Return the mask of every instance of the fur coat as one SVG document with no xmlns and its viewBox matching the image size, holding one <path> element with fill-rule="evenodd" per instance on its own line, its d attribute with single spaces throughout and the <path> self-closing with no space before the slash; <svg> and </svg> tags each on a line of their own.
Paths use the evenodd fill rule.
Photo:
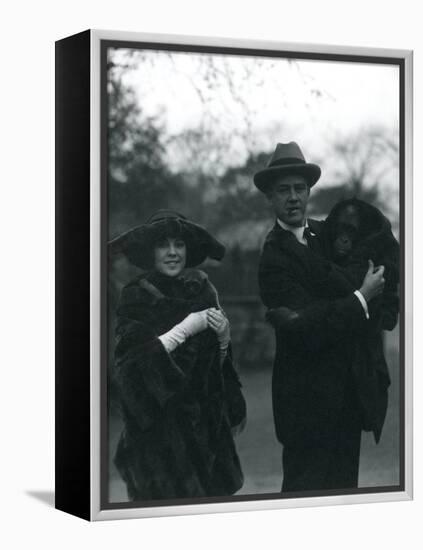
<svg viewBox="0 0 423 550">
<path fill-rule="evenodd" d="M 118 311 L 117 338 L 115 352 L 115 380 L 119 393 L 124 425 L 114 461 L 127 486 L 129 499 L 139 501 L 157 499 L 230 495 L 241 489 L 243 477 L 231 430 L 244 420 L 246 412 L 245 402 L 240 389 L 240 383 L 232 363 L 230 347 L 222 366 L 216 335 L 210 328 L 190 338 L 171 353 L 167 352 L 158 337 L 180 322 L 190 313 L 217 305 L 217 294 L 204 273 L 197 270 L 190 270 L 190 277 L 172 278 L 156 273 L 137 278 L 123 289 Z"/>
</svg>

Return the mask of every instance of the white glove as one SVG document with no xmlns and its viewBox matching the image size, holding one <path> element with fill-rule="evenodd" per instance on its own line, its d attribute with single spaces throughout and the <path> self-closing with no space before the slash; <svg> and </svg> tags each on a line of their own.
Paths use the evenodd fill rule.
<svg viewBox="0 0 423 550">
<path fill-rule="evenodd" d="M 206 329 L 208 325 L 207 320 L 207 309 L 199 312 L 190 313 L 178 326 L 184 331 L 187 337 L 193 336 L 198 333 Z"/>
<path fill-rule="evenodd" d="M 164 334 L 159 336 L 160 339 L 167 352 L 171 352 L 175 350 L 177 346 L 182 344 L 190 337 L 206 329 L 208 325 L 207 322 L 207 310 L 202 311 L 189 314 L 182 322 L 176 325 L 169 331 Z"/>
</svg>

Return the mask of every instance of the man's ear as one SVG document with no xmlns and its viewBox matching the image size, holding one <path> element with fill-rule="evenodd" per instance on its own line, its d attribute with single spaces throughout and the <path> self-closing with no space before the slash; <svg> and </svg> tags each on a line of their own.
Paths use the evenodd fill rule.
<svg viewBox="0 0 423 550">
<path fill-rule="evenodd" d="M 264 193 L 266 198 L 269 201 L 267 202 L 272 202 L 273 194 L 273 186 L 269 186 L 271 187 Z"/>
</svg>

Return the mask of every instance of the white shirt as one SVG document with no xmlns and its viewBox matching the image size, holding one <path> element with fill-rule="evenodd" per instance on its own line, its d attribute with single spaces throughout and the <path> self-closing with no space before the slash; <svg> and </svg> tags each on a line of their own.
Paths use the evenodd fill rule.
<svg viewBox="0 0 423 550">
<path fill-rule="evenodd" d="M 277 223 L 284 229 L 294 234 L 298 242 L 303 245 L 308 246 L 307 241 L 304 236 L 304 230 L 309 227 L 307 218 L 305 221 L 305 225 L 299 227 L 291 226 L 285 223 L 278 218 L 277 219 Z M 367 302 L 362 294 L 359 290 L 355 290 L 354 294 L 360 302 L 363 308 L 365 313 L 366 319 L 369 319 L 369 314 Z"/>
<path fill-rule="evenodd" d="M 304 225 L 299 227 L 290 226 L 285 223 L 279 219 L 277 217 L 277 223 L 284 229 L 294 234 L 297 240 L 297 241 L 306 246 L 308 246 L 307 243 L 306 239 L 304 237 L 304 232 L 305 228 L 309 227 L 308 224 L 308 220 L 306 219 Z"/>
</svg>

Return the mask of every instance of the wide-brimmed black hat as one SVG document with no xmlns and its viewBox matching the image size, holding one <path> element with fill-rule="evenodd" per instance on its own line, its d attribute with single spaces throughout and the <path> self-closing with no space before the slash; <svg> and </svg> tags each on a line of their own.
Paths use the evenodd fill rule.
<svg viewBox="0 0 423 550">
<path fill-rule="evenodd" d="M 186 267 L 195 267 L 202 263 L 207 257 L 220 261 L 225 253 L 225 246 L 218 241 L 203 227 L 190 221 L 184 215 L 172 210 L 164 209 L 158 211 L 149 218 L 146 223 L 132 229 L 117 237 L 109 242 L 109 251 L 111 255 L 123 253 L 131 263 L 143 269 L 149 269 L 153 268 L 154 246 L 159 240 L 166 237 L 177 237 L 182 239 L 185 243 L 187 251 Z"/>
<path fill-rule="evenodd" d="M 274 152 L 266 168 L 258 172 L 254 176 L 254 183 L 259 190 L 266 193 L 276 178 L 284 175 L 297 174 L 303 175 L 311 188 L 321 176 L 321 170 L 318 165 L 306 162 L 300 148 L 296 142 L 290 142 L 286 144 L 278 143 Z"/>
</svg>

